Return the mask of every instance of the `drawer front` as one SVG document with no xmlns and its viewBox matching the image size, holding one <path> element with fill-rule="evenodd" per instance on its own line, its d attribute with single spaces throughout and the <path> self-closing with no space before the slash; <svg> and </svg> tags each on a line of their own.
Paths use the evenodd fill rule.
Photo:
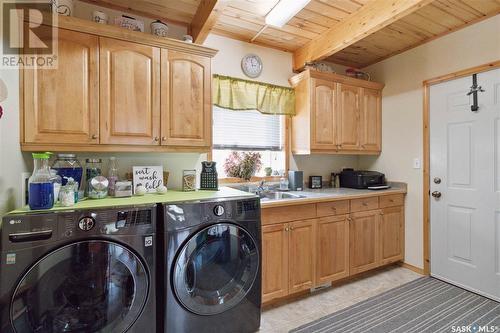
<svg viewBox="0 0 500 333">
<path fill-rule="evenodd" d="M 367 211 L 369 210 L 378 209 L 379 207 L 379 198 L 377 197 L 367 197 L 369 198 L 355 199 L 351 200 L 350 202 L 351 212 Z"/>
<path fill-rule="evenodd" d="M 271 208 L 267 208 L 263 207 L 261 212 L 261 216 L 262 224 L 265 225 L 285 222 L 292 221 L 308 219 L 316 217 L 316 204 L 307 204 L 305 205 L 299 205 L 279 207 Z"/>
<path fill-rule="evenodd" d="M 404 195 L 402 194 L 395 194 L 393 195 L 382 196 L 379 198 L 379 202 L 380 208 L 392 207 L 399 206 L 403 206 L 404 204 Z"/>
<path fill-rule="evenodd" d="M 320 217 L 335 215 L 348 214 L 349 212 L 349 202 L 348 200 L 344 200 L 342 201 L 326 202 L 317 204 L 317 216 Z"/>
</svg>

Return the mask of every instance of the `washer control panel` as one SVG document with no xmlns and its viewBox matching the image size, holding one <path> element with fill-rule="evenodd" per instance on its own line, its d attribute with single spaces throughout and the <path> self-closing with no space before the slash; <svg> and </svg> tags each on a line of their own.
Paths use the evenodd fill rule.
<svg viewBox="0 0 500 333">
<path fill-rule="evenodd" d="M 88 231 L 92 229 L 95 225 L 95 219 L 92 217 L 88 217 L 88 216 L 80 219 L 78 225 L 79 229 L 83 231 Z"/>
</svg>

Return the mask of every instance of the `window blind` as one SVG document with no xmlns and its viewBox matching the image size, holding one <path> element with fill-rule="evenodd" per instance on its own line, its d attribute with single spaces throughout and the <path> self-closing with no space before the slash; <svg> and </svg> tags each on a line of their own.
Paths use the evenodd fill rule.
<svg viewBox="0 0 500 333">
<path fill-rule="evenodd" d="M 235 111 L 213 106 L 213 145 L 214 149 L 248 150 L 256 151 L 261 150 L 282 150 L 283 145 L 282 132 L 282 116 L 276 115 L 265 115 L 255 110 L 249 111 Z"/>
</svg>

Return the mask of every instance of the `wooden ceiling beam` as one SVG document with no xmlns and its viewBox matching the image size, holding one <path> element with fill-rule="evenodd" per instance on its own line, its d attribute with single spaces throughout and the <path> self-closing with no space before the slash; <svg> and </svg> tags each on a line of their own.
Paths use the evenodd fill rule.
<svg viewBox="0 0 500 333">
<path fill-rule="evenodd" d="M 194 42 L 199 44 L 203 43 L 214 26 L 223 9 L 228 5 L 229 1 L 227 0 L 201 0 L 201 1 L 191 23 L 191 33 L 193 37 Z"/>
<path fill-rule="evenodd" d="M 348 47 L 369 35 L 378 31 L 398 20 L 431 3 L 434 0 L 379 0 L 370 2 L 335 25 L 327 31 L 294 52 L 294 70 L 301 70 L 307 62 L 315 61 L 324 59 Z"/>
</svg>

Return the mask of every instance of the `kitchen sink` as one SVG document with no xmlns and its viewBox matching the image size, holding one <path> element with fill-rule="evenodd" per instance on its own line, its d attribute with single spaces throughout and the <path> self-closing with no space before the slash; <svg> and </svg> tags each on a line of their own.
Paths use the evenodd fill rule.
<svg viewBox="0 0 500 333">
<path fill-rule="evenodd" d="M 304 198 L 307 196 L 302 195 L 284 192 L 276 192 L 273 191 L 269 192 L 263 192 L 258 195 L 261 199 L 261 201 L 274 200 L 293 199 Z"/>
</svg>

